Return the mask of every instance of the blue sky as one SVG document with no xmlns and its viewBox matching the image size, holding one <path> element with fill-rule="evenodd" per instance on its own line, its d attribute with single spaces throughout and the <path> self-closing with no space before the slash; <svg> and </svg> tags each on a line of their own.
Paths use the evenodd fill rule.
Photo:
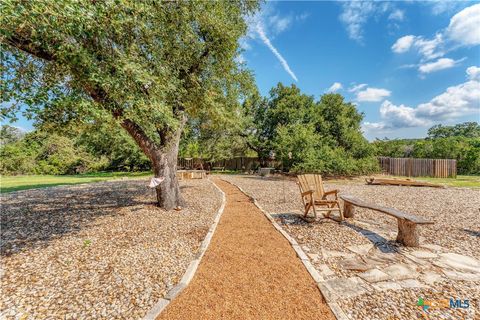
<svg viewBox="0 0 480 320">
<path fill-rule="evenodd" d="M 371 140 L 376 137 L 403 138 L 424 137 L 428 128 L 437 123 L 452 124 L 467 121 L 480 121 L 480 4 L 476 2 L 417 1 L 399 2 L 342 2 L 328 1 L 306 2 L 285 2 L 266 2 L 260 13 L 249 19 L 249 34 L 241 41 L 244 51 L 241 58 L 255 74 L 258 87 L 263 95 L 268 95 L 269 90 L 279 82 L 286 84 L 295 83 L 304 92 L 317 98 L 326 92 L 338 92 L 357 105 L 358 110 L 365 114 L 363 127 L 366 137 Z"/>
<path fill-rule="evenodd" d="M 266 2 L 257 15 L 249 18 L 249 32 L 240 42 L 244 49 L 241 58 L 254 73 L 258 87 L 263 95 L 268 95 L 269 90 L 279 82 L 286 84 L 295 83 L 304 92 L 317 98 L 326 92 L 338 92 L 357 105 L 358 110 L 365 114 L 363 129 L 366 137 L 370 140 L 376 138 L 415 138 L 424 137 L 428 128 L 435 124 L 453 124 L 466 121 L 480 121 L 480 3 L 469 1 L 431 1 L 427 2 L 409 1 L 382 2 L 378 1 L 328 1 L 302 2 Z M 31 121 L 21 118 L 15 125 L 27 130 L 32 128 Z"/>
</svg>

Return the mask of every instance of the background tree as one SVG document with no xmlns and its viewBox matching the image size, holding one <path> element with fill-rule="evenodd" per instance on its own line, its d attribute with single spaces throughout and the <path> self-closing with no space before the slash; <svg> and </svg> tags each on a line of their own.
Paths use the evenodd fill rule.
<svg viewBox="0 0 480 320">
<path fill-rule="evenodd" d="M 187 131 L 180 144 L 180 150 L 179 155 L 184 158 L 200 158 L 208 162 L 212 162 L 246 156 L 255 156 L 247 146 L 245 140 L 240 134 L 236 126 L 220 125 L 216 124 L 208 125 L 201 125 L 200 128 L 194 127 L 187 127 Z"/>
<path fill-rule="evenodd" d="M 75 144 L 82 147 L 90 154 L 101 161 L 107 161 L 103 168 L 110 171 L 144 171 L 151 170 L 151 164 L 148 158 L 142 151 L 131 137 L 124 130 L 114 123 L 102 122 L 96 122 L 84 126 L 75 137 L 70 137 L 75 140 Z"/>
<path fill-rule="evenodd" d="M 25 134 L 23 131 L 16 127 L 8 125 L 2 125 L 0 129 L 0 147 L 6 144 L 14 143 L 15 142 L 21 139 Z"/>
<path fill-rule="evenodd" d="M 466 122 L 451 126 L 435 125 L 428 130 L 428 137 L 424 139 L 411 139 L 377 140 L 372 143 L 376 150 L 376 154 L 383 156 L 396 157 L 430 158 L 439 159 L 457 159 L 457 170 L 459 174 L 480 174 L 480 127 L 478 123 L 472 122 Z"/>
<path fill-rule="evenodd" d="M 302 93 L 295 85 L 287 86 L 280 83 L 271 90 L 268 98 L 262 98 L 257 92 L 251 95 L 243 102 L 249 120 L 246 124 L 247 142 L 250 147 L 258 153 L 260 157 L 266 157 L 270 152 L 274 152 L 277 159 L 281 159 L 284 169 L 290 169 L 294 171 L 313 171 L 328 174 L 349 175 L 367 173 L 377 170 L 378 164 L 374 156 L 374 149 L 362 135 L 360 124 L 363 118 L 363 114 L 359 113 L 354 105 L 345 101 L 340 94 L 325 94 L 316 102 L 314 97 Z"/>
<path fill-rule="evenodd" d="M 243 138 L 246 144 L 251 150 L 257 154 L 261 162 L 264 162 L 268 157 L 272 147 L 269 139 L 272 135 L 271 128 L 267 126 L 268 99 L 261 96 L 258 91 L 255 91 L 247 97 L 243 103 L 243 108 L 244 116 L 242 117 L 243 121 L 241 125 L 242 129 L 241 135 Z"/>
<path fill-rule="evenodd" d="M 268 158 L 269 154 L 275 149 L 275 139 L 278 127 L 296 124 L 305 124 L 309 122 L 314 106 L 314 101 L 313 97 L 301 93 L 300 89 L 293 84 L 285 87 L 282 83 L 278 83 L 277 86 L 271 89 L 268 98 L 262 98 L 256 91 L 244 101 L 244 107 L 251 122 L 245 124 L 245 137 L 250 147 L 257 152 L 261 160 Z"/>
<path fill-rule="evenodd" d="M 66 136 L 38 131 L 34 131 L 27 134 L 19 140 L 3 145 L 0 149 L 0 173 L 5 174 L 71 174 L 82 173 L 101 170 L 108 166 L 108 160 L 105 158 L 97 158 L 87 151 L 85 147 L 81 145 L 77 145 L 75 141 Z"/>
<path fill-rule="evenodd" d="M 213 118 L 224 117 L 238 107 L 238 99 L 243 83 L 249 79 L 237 65 L 235 58 L 238 54 L 238 40 L 246 31 L 245 17 L 258 7 L 255 1 L 148 2 L 125 0 L 120 3 L 108 1 L 34 1 L 6 0 L 1 3 L 0 29 L 2 48 L 2 108 L 1 116 L 15 118 L 21 104 L 27 105 L 24 114 L 31 117 L 38 116 L 42 122 L 57 126 L 70 122 L 114 121 L 127 132 L 150 160 L 155 176 L 165 178 L 157 188 L 157 199 L 160 206 L 167 209 L 184 205 L 176 177 L 176 165 L 180 137 L 188 117 L 194 117 L 201 111 Z"/>
<path fill-rule="evenodd" d="M 468 138 L 476 138 L 480 137 L 480 125 L 476 122 L 466 122 L 458 124 L 451 126 L 445 126 L 440 124 L 432 126 L 428 131 L 428 137 L 433 139 L 438 138 L 445 138 L 455 136 L 460 136 Z"/>
</svg>

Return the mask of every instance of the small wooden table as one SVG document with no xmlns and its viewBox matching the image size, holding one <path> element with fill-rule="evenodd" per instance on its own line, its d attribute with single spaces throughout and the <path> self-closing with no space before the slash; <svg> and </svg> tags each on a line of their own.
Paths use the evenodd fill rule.
<svg viewBox="0 0 480 320">
<path fill-rule="evenodd" d="M 206 178 L 206 171 L 204 170 L 177 170 L 177 177 L 179 180 L 190 179 L 201 179 Z"/>
<path fill-rule="evenodd" d="M 433 224 L 434 222 L 424 219 L 424 218 L 409 214 L 393 208 L 379 206 L 374 204 L 371 204 L 348 195 L 340 195 L 340 197 L 344 202 L 344 218 L 353 218 L 355 213 L 355 206 L 361 207 L 381 212 L 394 217 L 397 218 L 398 226 L 398 232 L 396 241 L 401 243 L 406 246 L 410 246 L 415 247 L 419 245 L 419 237 L 415 226 L 422 224 Z"/>
<path fill-rule="evenodd" d="M 266 167 L 268 168 L 259 168 L 258 171 L 259 175 L 263 177 L 264 176 L 268 176 L 276 169 L 274 168 L 270 168 Z"/>
</svg>

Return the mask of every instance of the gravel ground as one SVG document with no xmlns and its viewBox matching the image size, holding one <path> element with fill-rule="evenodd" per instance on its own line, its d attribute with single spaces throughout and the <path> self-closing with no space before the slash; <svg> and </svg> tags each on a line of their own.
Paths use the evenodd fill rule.
<svg viewBox="0 0 480 320">
<path fill-rule="evenodd" d="M 480 189 L 448 188 L 443 189 L 433 188 L 393 186 L 377 186 L 367 185 L 361 180 L 348 180 L 344 183 L 325 181 L 325 190 L 339 189 L 342 194 L 348 194 L 378 205 L 391 207 L 432 220 L 436 223 L 432 225 L 424 225 L 419 227 L 420 235 L 425 242 L 441 246 L 457 253 L 480 258 Z M 286 180 L 279 178 L 263 178 L 255 176 L 224 175 L 223 178 L 236 184 L 248 193 L 256 198 L 265 210 L 272 213 L 287 214 L 278 216 L 288 221 L 288 228 L 302 230 L 303 235 L 309 243 L 313 240 L 319 246 L 327 245 L 330 250 L 345 250 L 346 244 L 344 238 L 348 235 L 348 245 L 370 243 L 367 239 L 356 231 L 353 226 L 339 226 L 336 222 L 327 220 L 314 224 L 309 224 L 290 216 L 292 213 L 297 214 L 303 210 L 298 187 L 293 179 Z M 397 233 L 397 222 L 395 218 L 374 211 L 356 207 L 356 220 L 364 220 L 377 225 L 387 233 Z M 394 237 L 388 240 L 395 240 Z"/>
<path fill-rule="evenodd" d="M 361 208 L 356 208 L 355 220 L 340 224 L 329 219 L 323 219 L 314 223 L 307 223 L 298 218 L 298 214 L 303 214 L 303 207 L 295 180 L 276 177 L 263 178 L 256 176 L 225 175 L 221 177 L 239 186 L 258 201 L 262 207 L 273 215 L 286 231 L 294 237 L 308 254 L 315 266 L 327 279 L 340 278 L 344 279 L 357 275 L 356 271 L 346 270 L 338 263 L 353 253 L 346 248 L 355 245 L 367 245 L 372 243 L 362 232 L 374 229 L 378 236 L 385 238 L 385 244 L 389 252 L 404 251 L 408 252 L 412 249 L 400 247 L 394 242 L 397 231 L 397 220 L 381 213 Z M 341 193 L 352 195 L 368 202 L 397 209 L 435 221 L 433 225 L 418 226 L 421 243 L 441 247 L 442 252 L 452 252 L 480 259 L 480 189 L 448 188 L 443 189 L 393 186 L 371 186 L 360 180 L 348 180 L 341 182 L 337 181 L 325 182 L 325 190 L 340 189 Z M 389 315 L 393 319 L 411 319 L 421 317 L 416 302 L 421 295 L 426 299 L 443 299 L 447 296 L 470 300 L 470 310 L 476 310 L 477 314 L 473 316 L 467 314 L 466 319 L 478 319 L 480 311 L 478 300 L 480 293 L 480 281 L 454 281 L 443 278 L 428 288 L 404 288 L 400 290 L 389 290 L 381 292 L 369 292 L 353 298 L 339 300 L 339 304 L 352 319 L 386 319 Z M 402 254 L 393 254 L 398 263 L 412 264 Z M 462 314 L 448 313 L 447 318 Z M 325 265 L 329 266 L 326 271 L 320 267 Z"/>
<path fill-rule="evenodd" d="M 227 182 L 214 180 L 226 194 L 226 206 L 208 249 L 192 281 L 186 289 L 166 307 L 158 319 L 177 319 L 181 320 L 192 319 L 315 319 L 331 320 L 335 319 L 313 280 L 306 270 L 287 240 L 273 227 L 271 223 L 246 195 Z"/>
<path fill-rule="evenodd" d="M 8 193 L 1 196 L 1 257 L 2 261 L 1 276 L 2 293 L 0 303 L 0 318 L 5 319 L 61 319 L 139 319 L 180 279 L 199 247 L 211 224 L 221 201 L 221 195 L 209 180 L 189 180 L 181 182 L 182 191 L 189 207 L 180 211 L 165 211 L 156 207 L 154 203 L 154 191 L 147 188 L 146 180 L 125 180 L 66 187 L 57 187 Z"/>
<path fill-rule="evenodd" d="M 391 290 L 374 293 L 368 293 L 359 297 L 343 300 L 342 305 L 349 317 L 353 319 L 370 320 L 383 320 L 388 319 L 392 320 L 407 319 L 440 319 L 444 320 L 463 319 L 467 319 L 476 320 L 480 319 L 479 310 L 480 287 L 469 282 L 447 281 L 440 284 L 434 289 L 416 288 L 412 288 L 408 290 L 395 291 Z M 430 310 L 429 314 L 429 318 L 424 318 L 425 314 L 416 304 L 420 297 L 430 301 L 439 301 L 443 300 L 447 297 L 454 297 L 458 299 L 469 299 L 470 308 L 466 309 L 457 308 L 459 309 L 443 308 Z M 390 318 L 385 316 L 389 314 Z"/>
</svg>

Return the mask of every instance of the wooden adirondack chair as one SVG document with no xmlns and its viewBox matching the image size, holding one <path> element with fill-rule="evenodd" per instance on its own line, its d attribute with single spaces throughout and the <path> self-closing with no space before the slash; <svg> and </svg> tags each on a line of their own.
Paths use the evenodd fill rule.
<svg viewBox="0 0 480 320">
<path fill-rule="evenodd" d="M 308 218 L 309 209 L 313 209 L 314 219 L 317 218 L 317 211 L 321 211 L 324 217 L 329 218 L 332 211 L 338 211 L 340 215 L 340 221 L 344 220 L 343 212 L 341 210 L 338 198 L 338 194 L 339 190 L 336 189 L 325 192 L 321 175 L 315 174 L 305 174 L 297 176 L 298 180 L 297 184 L 299 186 L 305 211 L 304 218 Z M 331 200 L 326 197 L 334 195 L 334 199 Z"/>
</svg>

